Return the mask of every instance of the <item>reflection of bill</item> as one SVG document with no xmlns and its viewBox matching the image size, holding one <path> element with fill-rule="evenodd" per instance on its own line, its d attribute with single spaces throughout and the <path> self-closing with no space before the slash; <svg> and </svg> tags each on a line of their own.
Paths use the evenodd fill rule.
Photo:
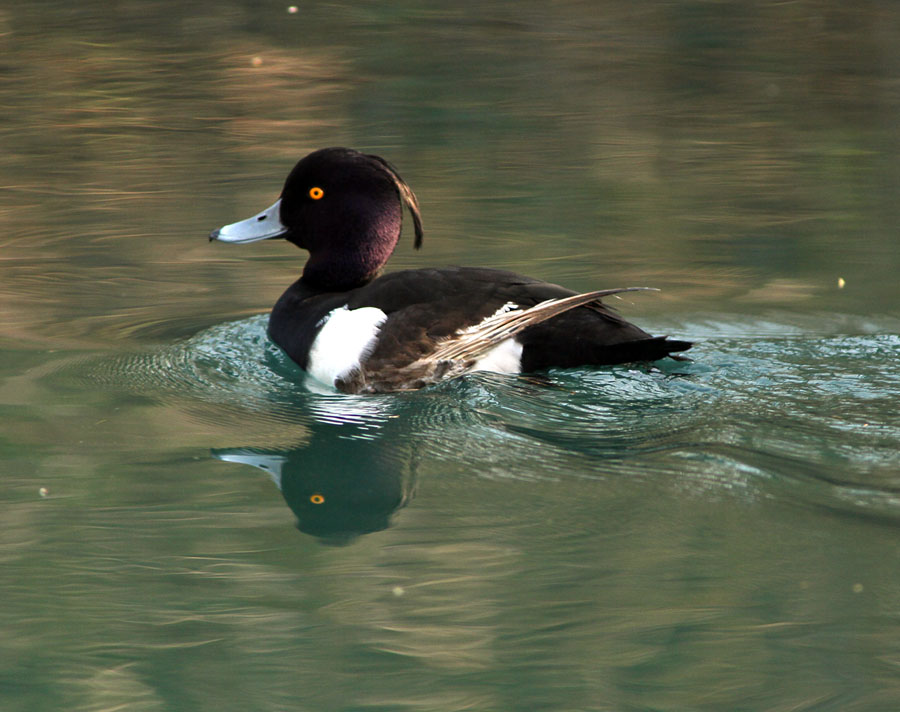
<svg viewBox="0 0 900 712">
<path fill-rule="evenodd" d="M 319 428 L 311 441 L 302 447 L 284 450 L 226 449 L 214 450 L 213 455 L 223 461 L 252 465 L 267 472 L 278 486 L 287 503 L 296 515 L 298 530 L 320 538 L 324 543 L 345 544 L 362 535 L 382 530 L 390 526 L 393 513 L 407 504 L 414 491 L 414 467 L 411 454 L 403 446 L 393 447 L 382 438 L 366 439 L 345 436 L 346 426 L 333 426 L 329 428 Z"/>
</svg>

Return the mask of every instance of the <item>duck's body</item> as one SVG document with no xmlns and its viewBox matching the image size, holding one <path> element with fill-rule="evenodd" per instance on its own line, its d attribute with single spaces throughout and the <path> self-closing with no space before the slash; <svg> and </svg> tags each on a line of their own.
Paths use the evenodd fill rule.
<svg viewBox="0 0 900 712">
<path fill-rule="evenodd" d="M 300 161 L 290 174 L 278 203 L 259 215 L 213 232 L 209 238 L 238 243 L 281 236 L 311 252 L 301 278 L 291 285 L 274 306 L 269 321 L 269 336 L 300 366 L 320 380 L 345 392 L 376 392 L 408 390 L 474 370 L 532 372 L 548 368 L 653 361 L 689 348 L 691 343 L 653 336 L 626 321 L 599 301 L 599 297 L 626 289 L 580 295 L 559 286 L 501 270 L 461 267 L 408 270 L 377 277 L 399 238 L 403 203 L 409 207 L 415 222 L 417 247 L 421 241 L 421 225 L 415 196 L 389 165 L 380 158 L 340 148 L 319 150 Z"/>
</svg>

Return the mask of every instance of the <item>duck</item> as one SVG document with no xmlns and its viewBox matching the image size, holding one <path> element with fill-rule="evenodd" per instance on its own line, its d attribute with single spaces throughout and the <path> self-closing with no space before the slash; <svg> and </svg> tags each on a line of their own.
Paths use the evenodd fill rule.
<svg viewBox="0 0 900 712">
<path fill-rule="evenodd" d="M 424 230 L 417 197 L 395 168 L 383 158 L 345 147 L 328 147 L 304 156 L 288 174 L 279 198 L 261 213 L 211 231 L 208 240 L 236 244 L 281 238 L 309 253 L 300 277 L 280 296 L 270 312 L 267 335 L 301 368 L 318 381 L 342 393 L 385 393 L 414 390 L 476 371 L 531 374 L 554 368 L 594 367 L 686 357 L 678 355 L 692 347 L 692 342 L 652 335 L 624 319 L 601 299 L 626 292 L 649 291 L 648 287 L 627 287 L 580 293 L 552 283 L 496 268 L 459 266 L 431 267 L 381 273 L 400 238 L 405 208 L 412 217 L 415 249 L 421 248 Z"/>
</svg>

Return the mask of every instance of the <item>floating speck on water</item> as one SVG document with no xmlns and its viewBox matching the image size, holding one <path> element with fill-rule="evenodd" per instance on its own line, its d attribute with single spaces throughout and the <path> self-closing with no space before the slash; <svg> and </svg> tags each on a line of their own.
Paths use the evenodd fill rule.
<svg viewBox="0 0 900 712">
<path fill-rule="evenodd" d="M 395 597 L 402 597 L 405 593 L 405 589 L 401 586 L 397 586 L 393 587 L 392 592 Z"/>
<path fill-rule="evenodd" d="M 298 11 L 298 7 L 292 5 L 287 8 L 287 12 L 290 14 L 296 14 Z"/>
<path fill-rule="evenodd" d="M 46 487 L 40 487 L 39 490 L 39 494 L 41 498 L 49 496 L 50 493 L 48 488 Z"/>
<path fill-rule="evenodd" d="M 858 594 L 862 592 L 863 592 L 864 588 L 862 584 L 860 583 L 855 583 L 852 587 L 853 594 L 854 593 Z"/>
<path fill-rule="evenodd" d="M 260 56 L 256 56 L 252 58 L 251 62 L 252 66 L 257 67 L 261 66 L 263 64 L 263 60 Z"/>
<path fill-rule="evenodd" d="M 846 283 L 844 278 L 843 277 L 839 277 L 837 281 L 837 285 L 839 289 L 843 289 L 844 288 Z"/>
</svg>

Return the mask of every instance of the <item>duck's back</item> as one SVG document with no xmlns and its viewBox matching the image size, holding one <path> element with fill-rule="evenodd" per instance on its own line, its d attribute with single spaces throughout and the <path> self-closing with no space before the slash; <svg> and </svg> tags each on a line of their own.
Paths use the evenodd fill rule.
<svg viewBox="0 0 900 712">
<path fill-rule="evenodd" d="M 377 324 L 377 336 L 365 355 L 366 367 L 373 372 L 386 371 L 428 356 L 435 345 L 501 312 L 532 307 L 547 300 L 564 298 L 576 294 L 572 290 L 503 270 L 466 267 L 448 267 L 400 271 L 386 275 L 360 288 L 337 294 L 308 294 L 299 280 L 284 294 L 273 310 L 270 322 L 270 335 L 301 367 L 309 369 L 309 353 L 322 325 L 335 310 L 377 309 L 385 315 Z M 690 347 L 689 343 L 652 336 L 624 319 L 605 305 L 596 302 L 565 312 L 520 332 L 515 338 L 521 354 L 516 370 L 527 372 L 554 367 L 569 367 L 594 364 L 601 365 L 656 359 Z"/>
</svg>

